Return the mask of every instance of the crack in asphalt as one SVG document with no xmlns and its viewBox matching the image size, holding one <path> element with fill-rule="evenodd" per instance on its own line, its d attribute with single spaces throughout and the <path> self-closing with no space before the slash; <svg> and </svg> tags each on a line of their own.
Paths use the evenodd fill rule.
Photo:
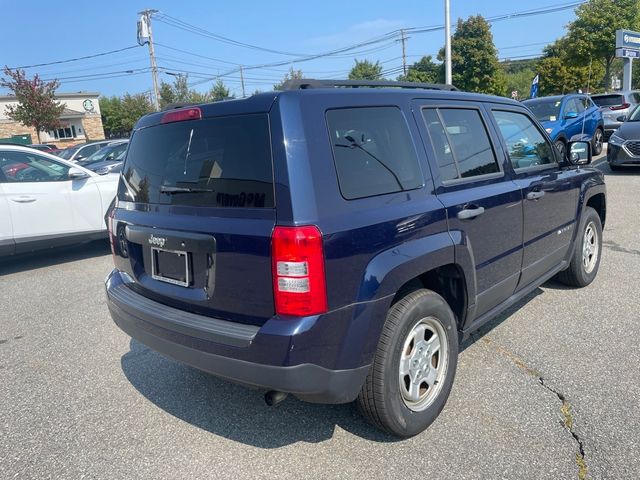
<svg viewBox="0 0 640 480">
<path fill-rule="evenodd" d="M 610 241 L 604 241 L 602 242 L 603 246 L 604 246 L 613 251 L 631 254 L 634 255 L 640 255 L 640 250 L 629 249 L 625 247 L 624 247 L 617 243 L 609 240 Z"/>
<path fill-rule="evenodd" d="M 573 427 L 574 423 L 573 412 L 573 407 L 563 394 L 546 384 L 543 377 L 539 377 L 539 383 L 545 388 L 557 396 L 560 401 L 562 402 L 561 411 L 564 417 L 564 427 L 572 436 L 578 445 L 579 451 L 576 455 L 576 463 L 579 469 L 578 476 L 579 480 L 584 480 L 586 477 L 588 469 L 586 464 L 584 446 L 583 441 L 575 431 Z"/>
<path fill-rule="evenodd" d="M 545 383 L 544 378 L 540 372 L 527 364 L 524 360 L 506 348 L 493 342 L 491 338 L 484 336 L 481 339 L 485 345 L 491 348 L 514 363 L 517 367 L 528 375 L 536 379 L 540 385 L 552 393 L 562 402 L 560 410 L 564 419 L 563 426 L 571 435 L 578 447 L 578 451 L 575 456 L 575 462 L 578 467 L 578 479 L 582 480 L 586 479 L 588 469 L 585 457 L 584 442 L 574 429 L 574 422 L 573 407 L 564 394 Z M 472 338 L 477 339 L 472 333 Z"/>
</svg>

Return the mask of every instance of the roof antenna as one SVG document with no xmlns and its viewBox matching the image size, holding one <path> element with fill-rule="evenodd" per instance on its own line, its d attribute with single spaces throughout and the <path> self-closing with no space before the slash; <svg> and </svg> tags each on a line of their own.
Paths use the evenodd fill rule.
<svg viewBox="0 0 640 480">
<path fill-rule="evenodd" d="M 592 58 L 590 58 L 589 71 L 587 87 L 587 95 L 589 96 L 591 95 L 590 88 L 590 81 L 592 70 Z M 582 125 L 582 129 L 580 141 L 584 140 L 584 131 L 585 127 L 586 115 L 583 115 Z"/>
</svg>

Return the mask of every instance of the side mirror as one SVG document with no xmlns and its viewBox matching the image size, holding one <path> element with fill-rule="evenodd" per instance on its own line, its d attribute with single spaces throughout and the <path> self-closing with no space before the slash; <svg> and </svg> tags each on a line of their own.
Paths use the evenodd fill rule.
<svg viewBox="0 0 640 480">
<path fill-rule="evenodd" d="M 625 115 L 620 115 L 622 116 L 618 116 L 616 120 L 619 122 L 625 122 L 627 118 L 627 116 Z"/>
<path fill-rule="evenodd" d="M 591 163 L 592 159 L 591 145 L 590 142 L 580 141 L 570 142 L 568 146 L 568 151 L 569 153 L 568 158 L 571 164 L 576 165 L 587 165 Z"/>
<path fill-rule="evenodd" d="M 71 167 L 69 170 L 68 174 L 68 178 L 71 180 L 78 180 L 87 178 L 90 176 L 85 171 L 79 168 L 75 167 Z"/>
<path fill-rule="evenodd" d="M 576 112 L 569 112 L 565 114 L 564 118 L 567 119 L 574 119 L 578 117 L 578 113 Z"/>
</svg>

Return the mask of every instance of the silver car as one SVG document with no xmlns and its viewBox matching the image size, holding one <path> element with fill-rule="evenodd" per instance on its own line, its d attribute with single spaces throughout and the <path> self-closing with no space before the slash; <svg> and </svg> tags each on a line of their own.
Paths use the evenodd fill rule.
<svg viewBox="0 0 640 480">
<path fill-rule="evenodd" d="M 602 113 L 604 122 L 604 129 L 605 141 L 607 141 L 613 132 L 618 129 L 621 125 L 620 117 L 628 117 L 630 113 L 640 102 L 640 90 L 631 91 L 597 94 L 591 96 L 592 101 L 600 108 Z"/>
</svg>

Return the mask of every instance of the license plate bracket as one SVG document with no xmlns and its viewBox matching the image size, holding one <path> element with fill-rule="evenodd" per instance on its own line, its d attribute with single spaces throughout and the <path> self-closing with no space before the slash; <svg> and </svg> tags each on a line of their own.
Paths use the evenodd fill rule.
<svg viewBox="0 0 640 480">
<path fill-rule="evenodd" d="M 172 250 L 167 250 L 153 247 L 151 248 L 152 260 L 152 278 L 156 280 L 185 287 L 189 286 L 190 282 L 189 253 L 184 251 Z"/>
</svg>

